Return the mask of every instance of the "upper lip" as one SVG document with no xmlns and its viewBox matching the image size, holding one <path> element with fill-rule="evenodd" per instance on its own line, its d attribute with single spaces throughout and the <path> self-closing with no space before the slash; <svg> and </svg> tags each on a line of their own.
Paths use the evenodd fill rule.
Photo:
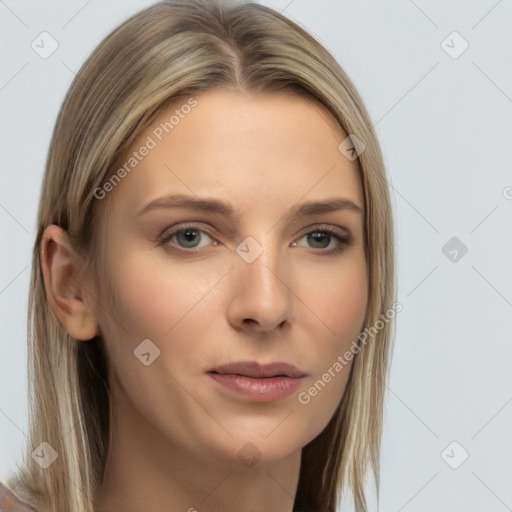
<svg viewBox="0 0 512 512">
<path fill-rule="evenodd" d="M 282 377 L 299 378 L 308 375 L 295 366 L 291 364 L 283 362 L 275 362 L 267 364 L 262 364 L 255 361 L 241 361 L 239 362 L 233 362 L 218 366 L 208 371 L 208 373 L 229 374 L 236 374 L 253 378 L 266 378 L 282 376 Z"/>
</svg>

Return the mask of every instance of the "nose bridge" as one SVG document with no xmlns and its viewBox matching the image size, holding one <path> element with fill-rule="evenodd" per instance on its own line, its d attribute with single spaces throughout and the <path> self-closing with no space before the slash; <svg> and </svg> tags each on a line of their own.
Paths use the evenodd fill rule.
<svg viewBox="0 0 512 512">
<path fill-rule="evenodd" d="M 292 299 L 283 271 L 286 267 L 285 256 L 272 236 L 260 236 L 261 243 L 252 237 L 247 237 L 236 247 L 236 279 L 235 292 L 233 298 L 233 316 L 236 322 L 250 319 L 256 322 L 263 328 L 268 329 L 282 324 L 284 320 L 290 320 L 292 313 Z"/>
<path fill-rule="evenodd" d="M 261 244 L 252 237 L 248 237 L 242 241 L 237 248 L 237 253 L 241 260 L 239 263 L 240 272 L 245 275 L 244 279 L 254 287 L 257 287 L 260 293 L 278 292 L 276 288 L 280 288 L 284 286 L 279 274 L 282 263 L 283 256 L 279 248 L 272 240 L 272 236 L 260 237 Z"/>
</svg>

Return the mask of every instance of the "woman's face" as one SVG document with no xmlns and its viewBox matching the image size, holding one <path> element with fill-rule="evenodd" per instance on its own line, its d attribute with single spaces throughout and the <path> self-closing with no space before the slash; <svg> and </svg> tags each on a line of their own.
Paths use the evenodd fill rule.
<svg viewBox="0 0 512 512">
<path fill-rule="evenodd" d="M 164 110 L 138 138 L 118 168 L 125 166 L 103 200 L 108 202 L 106 260 L 118 307 L 107 312 L 108 297 L 99 295 L 96 315 L 108 354 L 117 417 L 136 428 L 141 442 L 151 444 L 158 438 L 199 457 L 212 456 L 226 460 L 248 455 L 263 462 L 282 458 L 302 448 L 325 428 L 343 395 L 352 363 L 339 361 L 361 331 L 367 307 L 367 274 L 365 257 L 363 199 L 357 167 L 337 147 L 346 137 L 319 105 L 291 94 L 251 94 L 209 91 Z M 284 366 L 257 367 L 277 363 L 293 364 L 296 373 Z"/>
</svg>

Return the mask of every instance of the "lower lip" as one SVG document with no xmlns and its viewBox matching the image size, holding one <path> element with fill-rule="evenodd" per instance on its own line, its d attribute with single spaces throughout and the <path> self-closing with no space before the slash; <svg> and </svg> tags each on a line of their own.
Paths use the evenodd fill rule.
<svg viewBox="0 0 512 512">
<path fill-rule="evenodd" d="M 235 391 L 244 396 L 249 398 L 253 401 L 264 402 L 276 401 L 291 394 L 297 390 L 301 384 L 302 378 L 283 377 L 261 378 L 253 378 L 236 374 L 226 374 L 208 373 L 209 376 L 218 383 L 227 388 Z"/>
</svg>

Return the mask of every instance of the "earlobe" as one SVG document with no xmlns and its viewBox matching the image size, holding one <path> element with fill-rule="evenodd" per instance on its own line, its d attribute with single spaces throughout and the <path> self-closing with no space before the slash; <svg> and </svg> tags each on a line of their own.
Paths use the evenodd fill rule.
<svg viewBox="0 0 512 512">
<path fill-rule="evenodd" d="M 61 228 L 55 225 L 50 225 L 44 231 L 41 243 L 41 262 L 47 295 L 51 308 L 62 325 L 71 336 L 79 340 L 89 340 L 95 337 L 99 332 L 97 320 L 89 298 L 86 291 L 90 289 L 79 274 L 83 263 L 80 257 L 74 249 L 67 233 Z"/>
</svg>

